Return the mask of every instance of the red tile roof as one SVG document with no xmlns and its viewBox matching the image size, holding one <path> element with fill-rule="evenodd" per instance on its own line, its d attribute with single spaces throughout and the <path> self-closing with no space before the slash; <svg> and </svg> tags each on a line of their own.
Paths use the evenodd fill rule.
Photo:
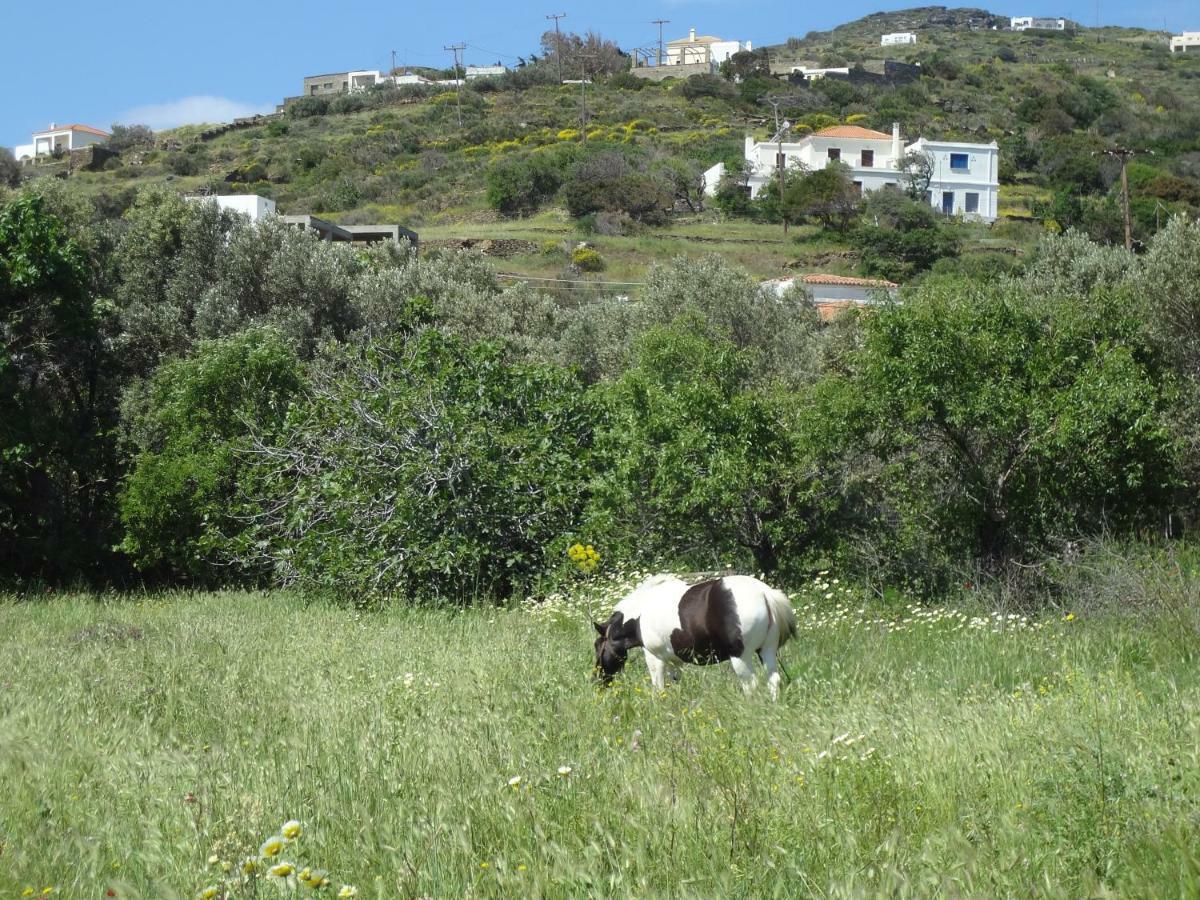
<svg viewBox="0 0 1200 900">
<path fill-rule="evenodd" d="M 111 137 L 110 133 L 86 125 L 78 124 L 64 124 L 33 133 L 36 135 L 41 135 L 66 131 L 77 131 L 104 137 Z"/>
<path fill-rule="evenodd" d="M 830 274 L 812 273 L 796 276 L 796 280 L 806 284 L 817 284 L 851 286 L 867 287 L 898 288 L 898 284 L 887 280 L 863 278 Z"/>
<path fill-rule="evenodd" d="M 814 137 L 836 137 L 874 140 L 891 140 L 891 135 L 854 125 L 840 125 L 827 128 L 814 133 Z"/>
</svg>

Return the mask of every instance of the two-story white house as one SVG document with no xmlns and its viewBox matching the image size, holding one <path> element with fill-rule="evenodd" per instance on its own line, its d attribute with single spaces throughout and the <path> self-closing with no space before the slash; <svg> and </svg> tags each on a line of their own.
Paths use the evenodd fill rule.
<svg viewBox="0 0 1200 900">
<path fill-rule="evenodd" d="M 690 28 L 688 37 L 671 40 L 666 45 L 666 57 L 664 65 L 690 65 L 707 63 L 718 64 L 727 60 L 734 54 L 743 50 L 752 50 L 752 44 L 748 41 L 725 40 L 721 38 L 709 35 L 697 36 L 695 28 Z"/>
<path fill-rule="evenodd" d="M 906 145 L 901 136 L 899 124 L 895 122 L 891 135 L 854 125 L 840 125 L 818 131 L 793 141 L 757 141 L 751 136 L 745 137 L 744 158 L 748 164 L 750 197 L 756 197 L 776 174 L 781 162 L 788 170 L 811 170 L 823 168 L 835 160 L 847 166 L 851 180 L 860 192 L 903 187 L 904 177 L 898 166 L 909 151 L 927 154 L 933 166 L 927 196 L 930 205 L 945 213 L 989 222 L 996 220 L 998 209 L 998 145 L 994 142 L 986 144 L 919 139 Z M 705 193 L 713 195 L 726 168 L 720 162 L 704 174 Z"/>
<path fill-rule="evenodd" d="M 908 32 L 896 33 L 885 34 L 881 36 L 881 46 L 917 44 L 917 37 L 916 33 Z"/>
<path fill-rule="evenodd" d="M 51 156 L 57 152 L 65 153 L 88 146 L 106 143 L 112 135 L 107 132 L 83 124 L 56 125 L 52 122 L 48 130 L 32 133 L 32 143 L 14 147 L 14 157 L 19 160 Z"/>
<path fill-rule="evenodd" d="M 1200 49 L 1200 31 L 1194 32 L 1189 32 L 1185 31 L 1180 35 L 1171 37 L 1169 45 L 1172 53 L 1179 51 L 1186 52 L 1190 46 L 1192 48 Z"/>
</svg>

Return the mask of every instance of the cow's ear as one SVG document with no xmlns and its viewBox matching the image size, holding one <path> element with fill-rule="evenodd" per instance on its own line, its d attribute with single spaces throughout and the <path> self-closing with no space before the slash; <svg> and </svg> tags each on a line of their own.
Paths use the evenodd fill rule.
<svg viewBox="0 0 1200 900">
<path fill-rule="evenodd" d="M 593 625 L 598 634 L 603 637 L 606 636 L 607 630 L 607 626 L 606 624 L 593 621 Z"/>
</svg>

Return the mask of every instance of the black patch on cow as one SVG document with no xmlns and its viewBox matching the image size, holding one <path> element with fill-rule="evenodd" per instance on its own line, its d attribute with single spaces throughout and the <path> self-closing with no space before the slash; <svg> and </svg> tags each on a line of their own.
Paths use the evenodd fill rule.
<svg viewBox="0 0 1200 900">
<path fill-rule="evenodd" d="M 639 619 L 626 620 L 621 612 L 614 612 L 606 623 L 593 623 L 598 635 L 594 645 L 595 653 L 595 671 L 599 680 L 606 685 L 624 666 L 630 650 L 642 646 Z"/>
<path fill-rule="evenodd" d="M 721 579 L 697 583 L 684 593 L 679 603 L 680 627 L 670 634 L 671 647 L 678 658 L 686 662 L 703 665 L 718 663 L 734 657 L 741 657 L 744 652 L 744 642 L 733 594 Z"/>
</svg>

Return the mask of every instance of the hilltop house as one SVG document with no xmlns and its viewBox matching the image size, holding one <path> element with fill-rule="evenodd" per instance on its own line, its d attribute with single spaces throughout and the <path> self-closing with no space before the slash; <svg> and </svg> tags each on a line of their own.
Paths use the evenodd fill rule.
<svg viewBox="0 0 1200 900">
<path fill-rule="evenodd" d="M 917 34 L 910 32 L 896 33 L 885 34 L 881 36 L 881 46 L 913 44 L 917 44 Z"/>
<path fill-rule="evenodd" d="M 1184 31 L 1181 35 L 1171 37 L 1169 46 L 1172 53 L 1179 51 L 1186 52 L 1189 47 L 1200 48 L 1200 31 L 1196 32 L 1188 32 Z"/>
<path fill-rule="evenodd" d="M 1053 30 L 1064 31 L 1066 27 L 1066 20 L 1062 18 L 1032 17 L 1010 17 L 1010 31 L 1022 31 L 1028 29 Z"/>
<path fill-rule="evenodd" d="M 670 41 L 666 44 L 666 54 L 665 65 L 686 65 L 703 63 L 720 64 L 736 53 L 745 50 L 752 50 L 752 43 L 728 40 L 709 35 L 697 36 L 695 28 L 690 28 L 688 38 L 681 38 Z"/>
<path fill-rule="evenodd" d="M 493 77 L 497 77 L 506 74 L 508 70 L 506 66 L 499 64 L 488 66 L 465 66 L 464 73 L 464 79 L 470 81 L 478 78 Z"/>
<path fill-rule="evenodd" d="M 415 248 L 418 244 L 418 234 L 397 224 L 361 225 L 340 225 L 309 215 L 279 215 L 280 221 L 297 228 L 314 231 L 323 241 L 365 243 L 388 240 L 398 243 L 402 240 L 408 240 Z M 275 201 L 256 195 L 192 195 L 184 197 L 187 201 L 200 203 L 213 202 L 221 209 L 228 210 L 246 216 L 252 224 L 277 214 Z"/>
<path fill-rule="evenodd" d="M 831 161 L 840 161 L 849 167 L 851 179 L 860 192 L 901 187 L 903 177 L 898 165 L 907 152 L 914 151 L 930 155 L 933 170 L 927 193 L 928 203 L 948 215 L 960 215 L 988 222 L 996 220 L 998 204 L 998 147 L 996 143 L 985 144 L 919 139 L 907 145 L 901 139 L 899 124 L 895 123 L 891 135 L 858 126 L 846 125 L 831 127 L 791 141 L 757 141 L 751 136 L 745 137 L 744 156 L 750 168 L 749 186 L 751 197 L 755 197 L 777 172 L 780 161 L 785 166 L 799 166 L 809 170 L 826 167 Z M 726 168 L 719 163 L 704 174 L 705 193 L 713 195 Z"/>
<path fill-rule="evenodd" d="M 57 125 L 52 122 L 48 130 L 32 133 L 32 143 L 15 147 L 14 155 L 17 160 L 32 159 L 51 156 L 57 153 L 66 153 L 86 147 L 107 142 L 111 135 L 107 132 L 83 124 Z"/>
</svg>

